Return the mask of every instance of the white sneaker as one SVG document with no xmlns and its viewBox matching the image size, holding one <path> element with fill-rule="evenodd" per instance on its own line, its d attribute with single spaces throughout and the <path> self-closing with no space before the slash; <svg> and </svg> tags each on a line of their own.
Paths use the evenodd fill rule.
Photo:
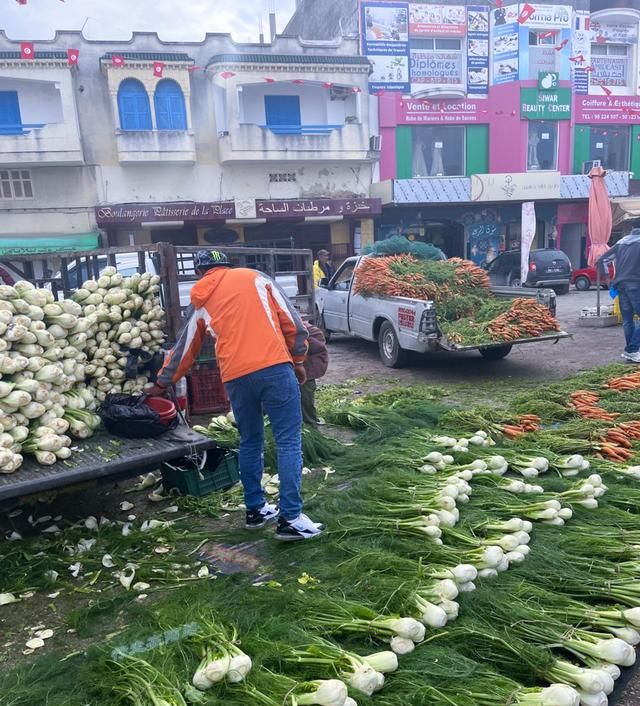
<svg viewBox="0 0 640 706">
<path fill-rule="evenodd" d="M 268 522 L 275 520 L 279 515 L 279 508 L 275 505 L 266 503 L 261 509 L 248 511 L 247 510 L 245 528 L 252 530 L 263 528 Z"/>
<path fill-rule="evenodd" d="M 628 353 L 625 351 L 621 354 L 621 358 L 622 358 L 625 360 L 630 360 L 630 356 L 633 354 Z"/>
<path fill-rule="evenodd" d="M 640 364 L 640 351 L 636 352 L 627 354 L 627 360 L 634 363 L 639 364 Z"/>
<path fill-rule="evenodd" d="M 276 539 L 283 541 L 299 541 L 314 538 L 320 535 L 324 529 L 324 525 L 313 522 L 306 514 L 300 514 L 294 521 L 287 521 L 282 515 L 278 521 L 278 526 L 276 532 Z"/>
</svg>

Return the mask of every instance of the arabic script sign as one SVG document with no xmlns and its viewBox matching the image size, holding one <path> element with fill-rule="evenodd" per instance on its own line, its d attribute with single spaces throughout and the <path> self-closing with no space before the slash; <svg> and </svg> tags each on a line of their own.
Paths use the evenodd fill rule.
<svg viewBox="0 0 640 706">
<path fill-rule="evenodd" d="M 472 201 L 526 201 L 540 199 L 560 199 L 560 189 L 561 181 L 559 172 L 544 172 L 544 174 L 533 173 L 487 174 L 472 175 L 471 179 Z"/>
<path fill-rule="evenodd" d="M 331 217 L 335 216 L 354 217 L 361 217 L 377 215 L 381 214 L 381 201 L 377 199 L 321 199 L 297 200 L 256 200 L 256 216 L 272 220 L 285 219 L 296 219 L 312 217 Z"/>
<path fill-rule="evenodd" d="M 139 225 L 144 222 L 169 222 L 173 221 L 196 222 L 221 222 L 235 217 L 235 207 L 233 202 L 195 202 L 190 203 L 121 204 L 96 207 L 96 219 L 98 227 L 113 225 Z"/>
</svg>

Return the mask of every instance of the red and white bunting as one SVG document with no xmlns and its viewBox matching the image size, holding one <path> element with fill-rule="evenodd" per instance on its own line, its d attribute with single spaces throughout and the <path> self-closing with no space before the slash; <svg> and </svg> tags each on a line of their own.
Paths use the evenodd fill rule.
<svg viewBox="0 0 640 706">
<path fill-rule="evenodd" d="M 186 68 L 188 72 L 194 72 L 198 70 L 203 70 L 203 67 L 199 66 L 190 66 Z"/>
<path fill-rule="evenodd" d="M 31 42 L 21 42 L 20 45 L 21 58 L 27 60 L 33 60 L 35 57 L 34 44 Z"/>
<path fill-rule="evenodd" d="M 560 44 L 555 47 L 555 51 L 561 51 L 567 45 L 569 40 L 568 39 L 564 39 Z"/>
<path fill-rule="evenodd" d="M 612 95 L 612 91 L 607 87 L 603 85 L 600 86 L 600 87 L 607 96 L 611 96 Z"/>
<path fill-rule="evenodd" d="M 323 88 L 327 89 L 332 88 L 334 84 L 331 82 L 326 82 L 324 83 L 323 84 Z"/>
<path fill-rule="evenodd" d="M 74 66 L 78 65 L 79 55 L 79 49 L 68 49 L 67 52 L 68 63 L 70 66 Z"/>
<path fill-rule="evenodd" d="M 153 73 L 154 77 L 158 78 L 162 78 L 165 65 L 163 62 L 157 61 L 153 63 Z"/>
<path fill-rule="evenodd" d="M 27 5 L 27 0 L 16 0 L 16 2 L 20 5 Z"/>
<path fill-rule="evenodd" d="M 569 58 L 569 61 L 576 63 L 583 63 L 585 59 L 584 60 L 584 55 L 580 54 L 579 55 L 572 57 Z"/>
<path fill-rule="evenodd" d="M 295 79 L 291 81 L 293 82 L 291 83 L 299 85 L 306 83 L 305 82 L 303 79 Z"/>
<path fill-rule="evenodd" d="M 220 73 L 221 79 L 222 77 L 225 81 L 226 80 L 235 76 L 236 75 L 234 72 L 230 71 L 224 71 Z"/>
<path fill-rule="evenodd" d="M 518 17 L 518 24 L 525 24 L 535 12 L 535 8 L 528 3 L 525 3 L 522 8 Z"/>
<path fill-rule="evenodd" d="M 354 87 L 350 90 L 352 90 L 352 93 L 360 93 L 362 92 L 360 88 L 358 87 Z"/>
<path fill-rule="evenodd" d="M 267 83 L 276 83 L 276 79 L 275 79 L 271 77 L 264 77 L 263 80 Z"/>
<path fill-rule="evenodd" d="M 385 93 L 386 92 L 382 89 L 373 93 L 374 96 L 380 97 L 384 95 Z"/>
<path fill-rule="evenodd" d="M 113 67 L 120 68 L 124 67 L 125 63 L 125 61 L 124 56 L 118 54 L 114 54 L 111 58 L 111 62 Z"/>
</svg>

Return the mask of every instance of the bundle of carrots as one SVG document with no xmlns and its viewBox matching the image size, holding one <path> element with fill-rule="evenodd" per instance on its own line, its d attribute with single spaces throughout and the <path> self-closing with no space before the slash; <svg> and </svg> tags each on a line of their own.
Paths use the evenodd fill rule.
<svg viewBox="0 0 640 706">
<path fill-rule="evenodd" d="M 488 274 L 486 271 L 478 267 L 471 262 L 460 258 L 452 258 L 447 262 L 456 264 L 455 281 L 455 285 L 472 289 L 477 288 L 490 289 L 490 282 Z"/>
<path fill-rule="evenodd" d="M 613 460 L 627 461 L 634 455 L 632 449 L 634 440 L 640 440 L 640 421 L 632 421 L 630 422 L 622 423 L 608 430 L 602 439 L 605 443 L 602 447 L 602 452 L 609 458 Z"/>
<path fill-rule="evenodd" d="M 604 386 L 607 388 L 622 392 L 633 390 L 640 389 L 640 371 L 623 376 L 610 378 Z"/>
<path fill-rule="evenodd" d="M 584 390 L 577 390 L 571 394 L 571 402 L 568 406 L 576 411 L 581 418 L 610 422 L 614 421 L 618 414 L 607 412 L 597 405 L 601 397 L 598 394 Z"/>
<path fill-rule="evenodd" d="M 560 331 L 560 327 L 558 322 L 548 309 L 544 306 L 526 299 L 515 299 L 509 311 L 499 316 L 486 327 L 493 340 L 509 342 L 519 339 L 537 337 L 545 333 Z"/>
<path fill-rule="evenodd" d="M 534 432 L 539 431 L 540 427 L 541 418 L 536 415 L 529 414 L 519 416 L 517 423 L 513 424 L 503 424 L 498 427 L 499 431 L 506 437 L 512 439 L 518 438 L 529 432 Z"/>
<path fill-rule="evenodd" d="M 418 272 L 407 273 L 401 277 L 394 272 L 394 266 L 406 267 L 418 261 L 409 255 L 398 255 L 380 258 L 364 258 L 357 271 L 354 286 L 354 293 L 365 295 L 399 296 L 439 301 L 449 294 L 449 288 L 427 280 Z"/>
</svg>

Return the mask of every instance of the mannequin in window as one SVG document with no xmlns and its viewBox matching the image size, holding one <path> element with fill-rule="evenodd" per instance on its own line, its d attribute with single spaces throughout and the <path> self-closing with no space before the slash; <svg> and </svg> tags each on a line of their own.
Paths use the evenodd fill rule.
<svg viewBox="0 0 640 706">
<path fill-rule="evenodd" d="M 444 169 L 442 153 L 442 147 L 443 143 L 440 141 L 434 141 L 432 151 L 432 163 L 431 167 L 430 176 L 444 176 Z"/>
<path fill-rule="evenodd" d="M 424 145 L 420 142 L 414 147 L 413 158 L 413 177 L 425 177 L 429 175 L 424 154 Z"/>
<path fill-rule="evenodd" d="M 528 169 L 535 170 L 540 168 L 540 165 L 538 157 L 538 147 L 540 140 L 540 136 L 537 130 L 535 130 L 530 132 L 528 146 Z"/>
</svg>

